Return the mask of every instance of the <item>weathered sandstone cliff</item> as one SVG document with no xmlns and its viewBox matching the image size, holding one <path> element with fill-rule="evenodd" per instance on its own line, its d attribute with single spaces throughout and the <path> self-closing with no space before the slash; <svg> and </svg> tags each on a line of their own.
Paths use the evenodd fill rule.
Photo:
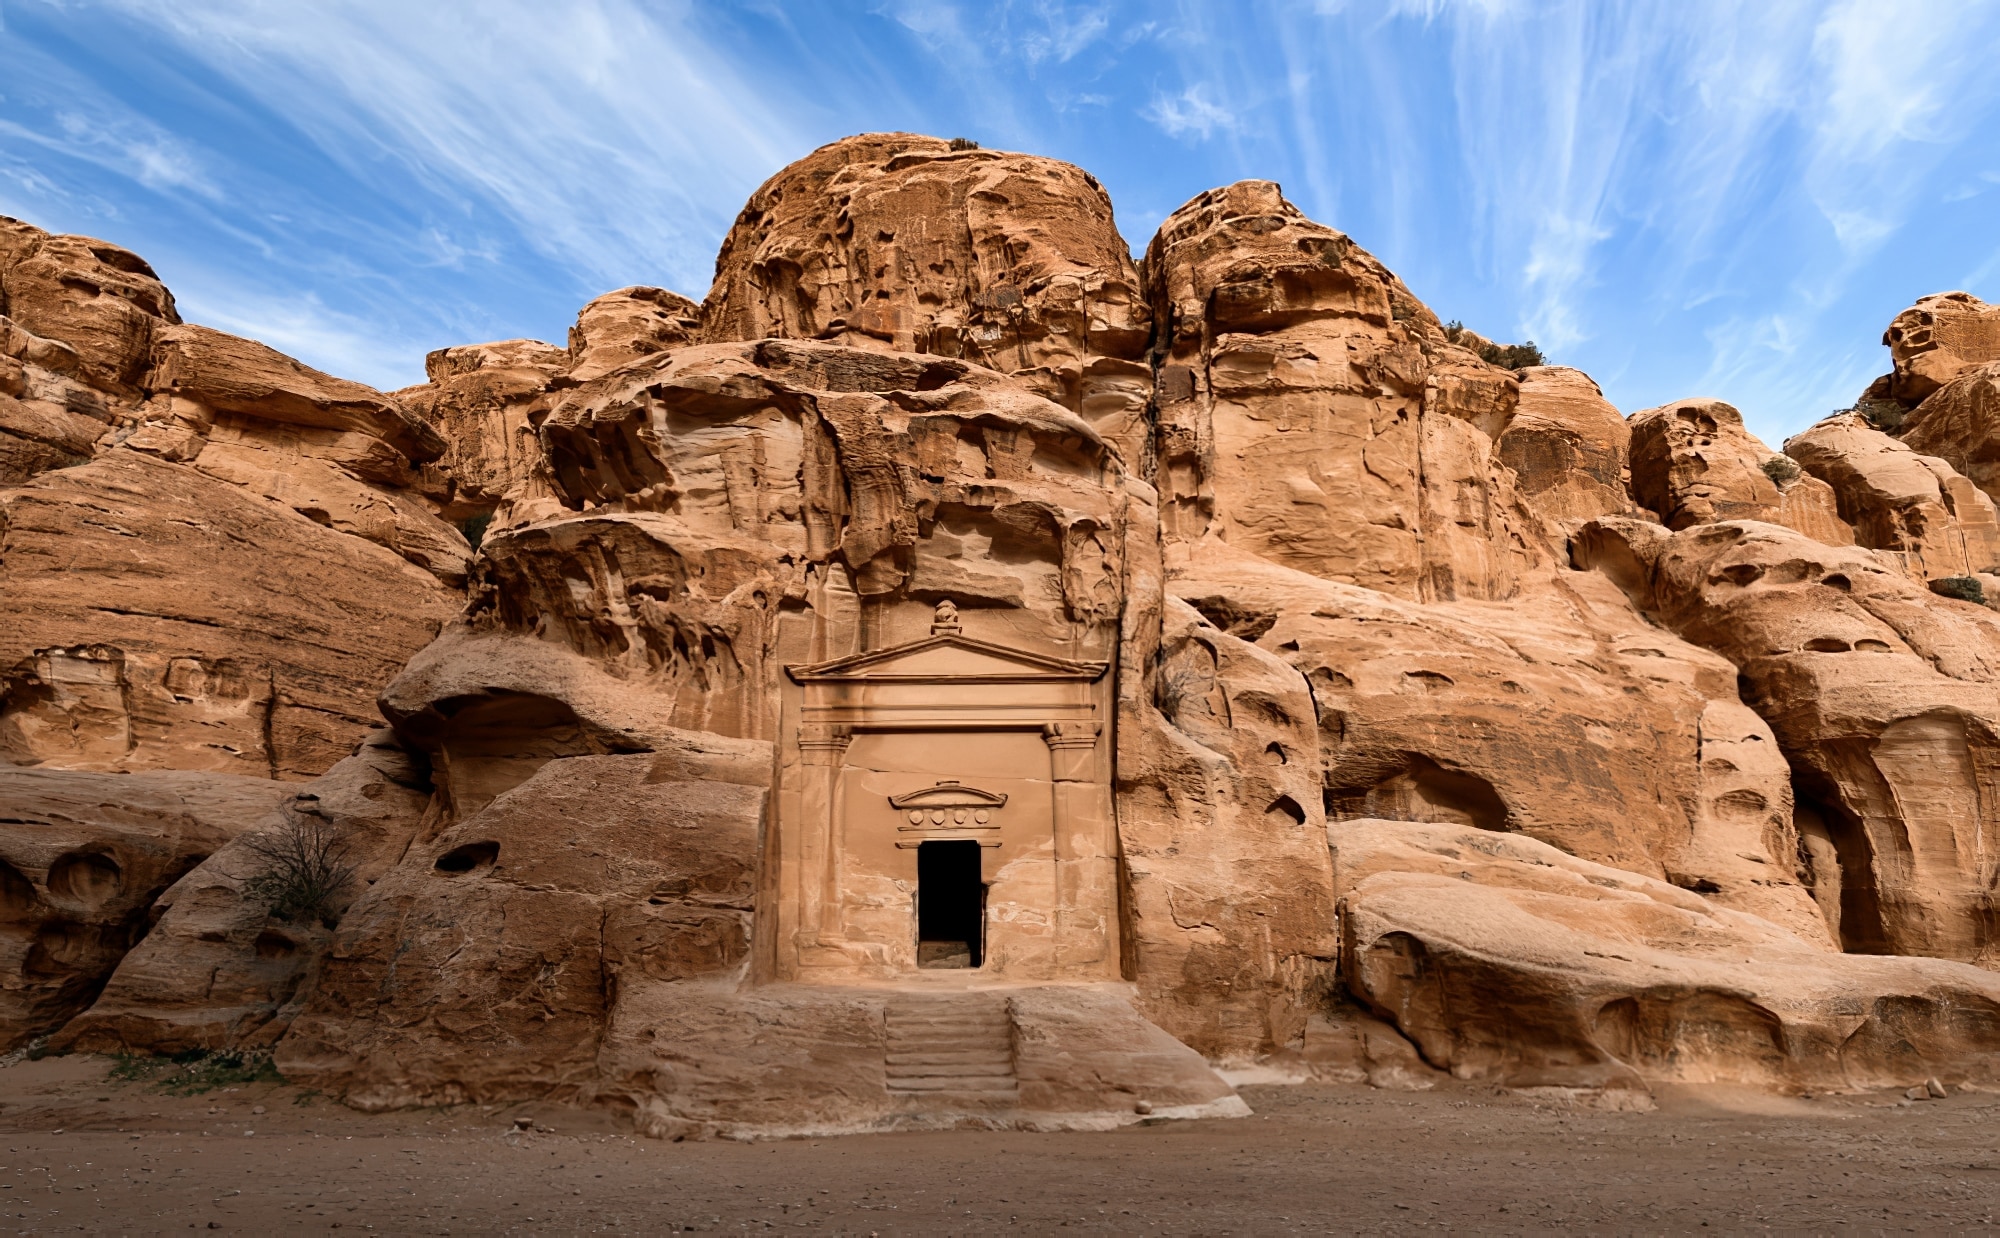
<svg viewBox="0 0 2000 1238">
<path fill-rule="evenodd" d="M 779 1133 L 971 1122 L 1063 1127 L 1243 1111 L 1211 1064 L 1419 1086 L 1427 1073 L 1641 1096 L 1652 1082 L 1722 1080 L 1790 1090 L 1987 1081 L 2000 1030 L 1991 911 L 2000 762 L 1999 446 L 1990 310 L 1960 293 L 1925 299 L 1890 327 L 1893 370 L 1860 403 L 1771 451 L 1728 404 L 1695 397 L 1623 417 L 1581 371 L 1492 365 L 1370 253 L 1257 180 L 1209 190 L 1170 215 L 1136 264 L 1099 183 L 1070 164 L 904 134 L 870 134 L 819 149 L 762 185 L 728 233 L 705 301 L 634 285 L 584 305 L 564 346 L 519 339 L 436 350 L 423 385 L 382 394 L 179 318 L 158 276 L 126 250 L 4 221 L 0 242 L 0 817 L 17 979 L 0 979 L 0 1034 L 77 1050 L 270 1049 L 283 1072 L 366 1108 L 543 1098 L 609 1107 L 652 1135 Z M 308 901 L 285 879 L 285 850 L 316 852 L 333 878 Z"/>
</svg>

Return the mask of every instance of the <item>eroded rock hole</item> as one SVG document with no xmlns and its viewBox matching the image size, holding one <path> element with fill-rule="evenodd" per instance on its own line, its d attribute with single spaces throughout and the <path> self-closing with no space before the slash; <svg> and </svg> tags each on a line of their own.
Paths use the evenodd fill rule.
<svg viewBox="0 0 2000 1238">
<path fill-rule="evenodd" d="M 1305 825 L 1307 818 L 1306 810 L 1290 795 L 1280 795 L 1267 807 L 1267 813 L 1281 815 L 1287 818 L 1295 825 Z"/>
<path fill-rule="evenodd" d="M 118 894 L 122 887 L 122 869 L 113 857 L 99 853 L 72 853 L 60 857 L 50 868 L 47 886 L 53 895 L 66 901 L 92 908 L 100 906 Z"/>
<path fill-rule="evenodd" d="M 269 929 L 259 934 L 254 944 L 255 955 L 260 959 L 270 961 L 282 960 L 293 956 L 298 948 L 297 944 L 284 934 Z"/>
<path fill-rule="evenodd" d="M 447 852 L 437 859 L 434 866 L 437 871 L 452 877 L 491 868 L 497 860 L 499 843 L 491 841 L 482 841 L 462 845 Z"/>
<path fill-rule="evenodd" d="M 0 861 L 0 921 L 13 922 L 28 918 L 33 912 L 38 900 L 34 886 L 24 874 L 10 864 Z"/>
<path fill-rule="evenodd" d="M 981 878 L 981 847 L 977 841 L 941 840 L 923 842 L 918 846 L 917 941 L 918 966 L 925 968 L 976 968 L 982 965 L 986 889 Z"/>
</svg>

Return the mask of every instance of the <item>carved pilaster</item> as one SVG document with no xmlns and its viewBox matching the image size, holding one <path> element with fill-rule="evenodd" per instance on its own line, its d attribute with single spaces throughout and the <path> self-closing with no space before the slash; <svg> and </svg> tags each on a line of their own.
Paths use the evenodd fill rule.
<svg viewBox="0 0 2000 1238">
<path fill-rule="evenodd" d="M 1104 966 L 1116 958 L 1115 937 L 1118 928 L 1109 910 L 1115 903 L 1115 843 L 1113 813 L 1108 786 L 1099 778 L 1095 752 L 1102 727 L 1098 722 L 1081 720 L 1052 722 L 1043 727 L 1043 739 L 1050 751 L 1057 874 L 1057 906 L 1055 910 L 1055 948 L 1059 968 Z"/>
<path fill-rule="evenodd" d="M 851 726 L 832 724 L 804 724 L 800 729 L 797 741 L 803 763 L 808 769 L 802 796 L 802 911 L 797 943 L 805 948 L 827 943 L 840 937 L 840 857 L 844 841 L 844 815 L 841 804 L 840 781 L 845 753 L 854 735 Z"/>
</svg>

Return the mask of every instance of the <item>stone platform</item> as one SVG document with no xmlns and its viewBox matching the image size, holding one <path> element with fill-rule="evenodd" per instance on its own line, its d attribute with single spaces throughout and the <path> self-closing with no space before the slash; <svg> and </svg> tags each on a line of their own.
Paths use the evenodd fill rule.
<svg viewBox="0 0 2000 1238">
<path fill-rule="evenodd" d="M 779 984 L 736 989 L 670 984 L 637 986 L 622 993 L 598 1063 L 605 1081 L 588 1100 L 630 1112 L 641 1131 L 663 1137 L 759 1138 L 956 1127 L 1047 1130 L 1105 1129 L 1148 1120 L 1246 1116 L 1250 1109 L 1203 1058 L 1136 1012 L 1130 987 L 1118 983 L 996 986 L 926 980 L 887 989 Z"/>
</svg>

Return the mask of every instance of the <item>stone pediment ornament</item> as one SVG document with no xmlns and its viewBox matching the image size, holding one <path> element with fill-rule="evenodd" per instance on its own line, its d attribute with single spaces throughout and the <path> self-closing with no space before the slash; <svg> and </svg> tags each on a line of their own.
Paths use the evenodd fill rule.
<svg viewBox="0 0 2000 1238">
<path fill-rule="evenodd" d="M 939 828 L 954 829 L 998 829 L 991 821 L 992 812 L 1006 804 L 1008 795 L 965 785 L 953 780 L 941 780 L 933 786 L 887 797 L 891 808 L 908 816 L 909 824 L 899 827 L 903 831 Z"/>
<path fill-rule="evenodd" d="M 935 682 L 941 680 L 1000 683 L 1042 680 L 1096 681 L 1108 668 L 1107 662 L 1071 660 L 1008 647 L 966 637 L 961 632 L 956 607 L 948 602 L 940 602 L 930 637 L 816 664 L 786 666 L 786 674 L 796 683 L 839 681 L 893 682 Z"/>
</svg>

